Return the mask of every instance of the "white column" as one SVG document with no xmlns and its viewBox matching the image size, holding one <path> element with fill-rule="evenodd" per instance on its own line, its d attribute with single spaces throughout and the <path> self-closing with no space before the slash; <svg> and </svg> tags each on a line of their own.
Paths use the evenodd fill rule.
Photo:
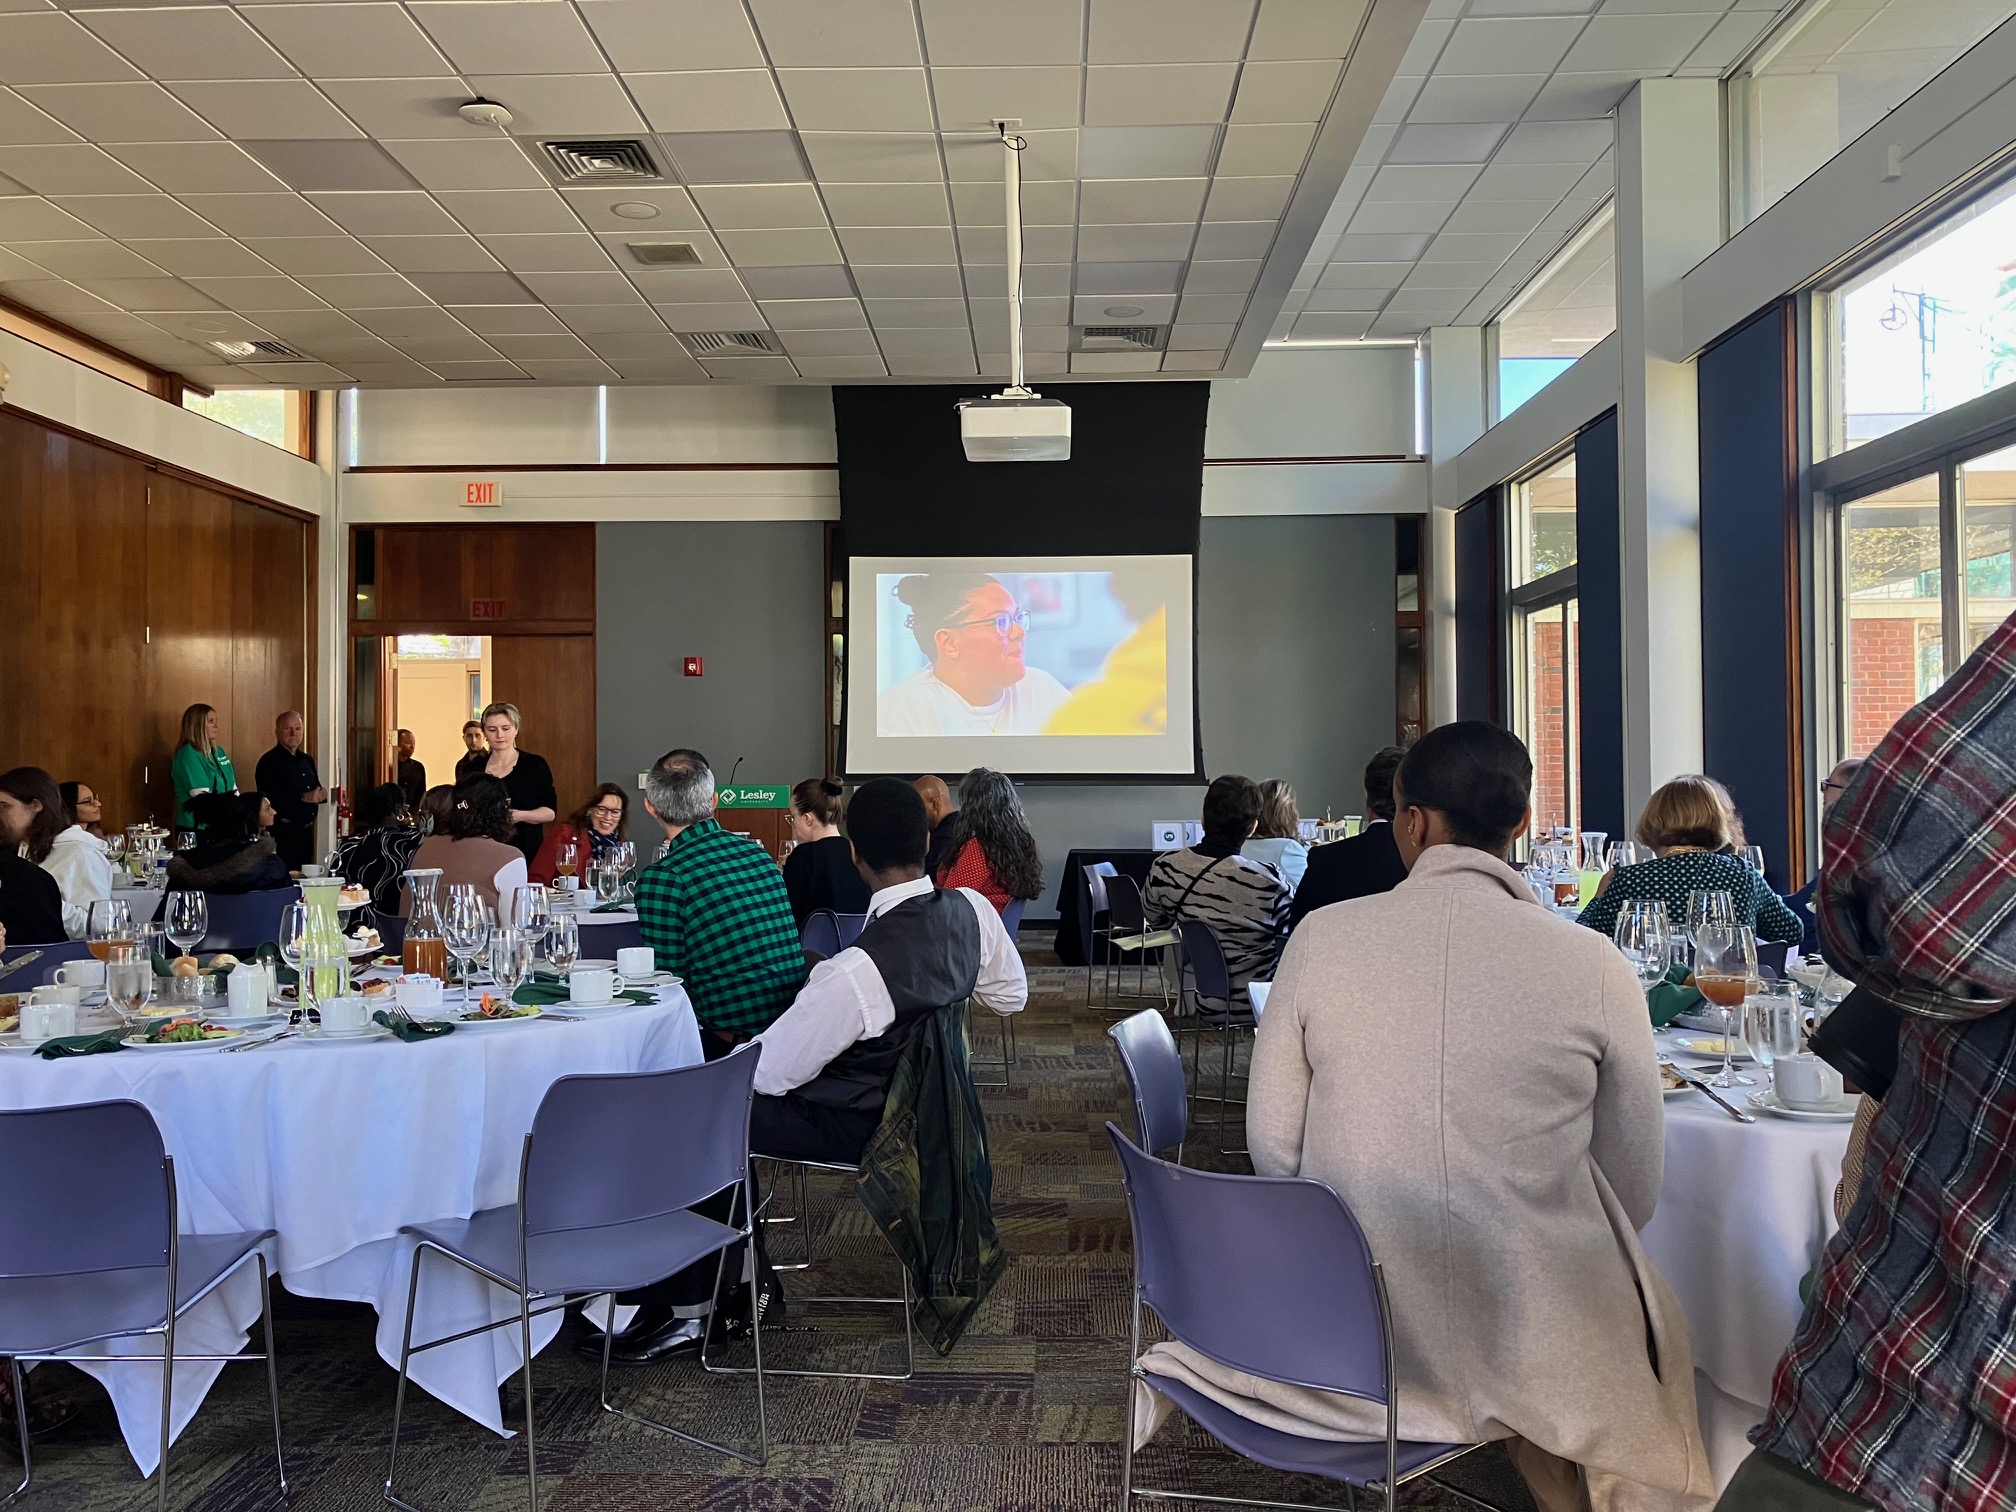
<svg viewBox="0 0 2016 1512">
<path fill-rule="evenodd" d="M 316 460 L 325 477 L 322 514 L 316 525 L 318 566 L 314 585 L 316 634 L 315 707 L 309 714 L 319 772 L 333 799 L 318 810 L 316 829 L 317 861 L 335 844 L 334 788 L 347 782 L 349 560 L 347 530 L 342 521 L 340 489 L 346 436 L 339 414 L 342 398 L 337 390 L 319 393 L 316 417 Z"/>
<path fill-rule="evenodd" d="M 1655 786 L 1681 771 L 1699 771 L 1703 760 L 1698 455 L 1695 373 L 1681 342 L 1680 277 L 1720 245 L 1723 217 L 1719 82 L 1714 79 L 1641 80 L 1618 107 L 1616 222 L 1618 328 L 1621 362 L 1620 445 L 1626 808 L 1634 815 Z"/>
<path fill-rule="evenodd" d="M 1486 430 L 1486 376 L 1484 364 L 1484 331 L 1479 327 L 1435 327 L 1426 338 L 1428 369 L 1427 398 L 1431 505 L 1427 519 L 1428 581 L 1422 586 L 1429 611 L 1427 724 L 1431 727 L 1455 720 L 1456 602 L 1454 510 L 1463 503 L 1453 459 Z"/>
</svg>

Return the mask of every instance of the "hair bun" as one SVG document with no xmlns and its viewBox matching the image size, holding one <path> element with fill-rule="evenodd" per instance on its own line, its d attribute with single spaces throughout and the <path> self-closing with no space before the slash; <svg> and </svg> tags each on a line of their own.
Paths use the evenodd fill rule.
<svg viewBox="0 0 2016 1512">
<path fill-rule="evenodd" d="M 826 778 L 820 780 L 820 790 L 829 797 L 841 797 L 844 792 L 844 786 L 838 781 L 831 778 Z"/>
</svg>

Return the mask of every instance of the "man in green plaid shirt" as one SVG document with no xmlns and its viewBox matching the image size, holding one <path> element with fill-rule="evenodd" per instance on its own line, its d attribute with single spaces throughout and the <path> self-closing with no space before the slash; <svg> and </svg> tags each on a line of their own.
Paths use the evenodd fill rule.
<svg viewBox="0 0 2016 1512">
<path fill-rule="evenodd" d="M 758 844 L 725 831 L 713 816 L 715 782 L 711 767 L 699 752 L 681 748 L 662 756 L 647 778 L 646 805 L 670 838 L 666 854 L 641 873 L 635 890 L 643 940 L 654 949 L 656 969 L 681 975 L 702 1027 L 716 1032 L 703 1038 L 710 1059 L 732 1044 L 760 1032 L 792 1004 L 809 971 L 780 869 Z"/>
</svg>

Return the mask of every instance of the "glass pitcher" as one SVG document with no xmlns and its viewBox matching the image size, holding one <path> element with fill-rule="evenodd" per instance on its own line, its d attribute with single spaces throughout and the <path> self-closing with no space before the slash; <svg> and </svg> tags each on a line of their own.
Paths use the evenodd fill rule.
<svg viewBox="0 0 2016 1512">
<path fill-rule="evenodd" d="M 343 884 L 341 877 L 303 878 L 302 894 L 307 913 L 307 925 L 302 944 L 300 972 L 301 1006 L 315 1008 L 328 999 L 349 995 L 350 984 L 349 952 L 338 905 Z"/>
<path fill-rule="evenodd" d="M 438 867 L 407 870 L 403 875 L 410 895 L 409 916 L 402 946 L 402 970 L 406 975 L 424 974 L 446 982 L 448 954 L 438 894 L 443 872 Z"/>
</svg>

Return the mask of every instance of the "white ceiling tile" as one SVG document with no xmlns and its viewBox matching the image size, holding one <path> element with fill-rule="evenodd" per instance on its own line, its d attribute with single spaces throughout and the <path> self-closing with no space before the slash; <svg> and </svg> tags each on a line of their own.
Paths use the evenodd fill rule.
<svg viewBox="0 0 2016 1512">
<path fill-rule="evenodd" d="M 1455 123 L 1509 122 L 1517 119 L 1533 101 L 1548 77 L 1543 74 L 1509 74 L 1499 77 L 1433 77 L 1428 80 L 1410 108 L 1408 119 L 1413 122 L 1436 124 Z"/>
<path fill-rule="evenodd" d="M 719 240 L 733 262 L 749 266 L 798 266 L 839 262 L 844 260 L 830 230 L 786 230 L 722 231 Z"/>
<path fill-rule="evenodd" d="M 119 343 L 132 339 L 158 338 L 180 316 L 157 316 L 151 320 L 136 315 L 120 314 L 85 314 L 71 316 L 64 323 L 76 330 L 105 341 Z M 221 324 L 231 317 L 215 316 L 201 316 L 197 318 Z M 251 323 L 233 320 L 233 324 L 249 331 L 258 331 Z"/>
<path fill-rule="evenodd" d="M 1077 265 L 1076 293 L 1088 296 L 1137 296 L 1177 292 L 1185 264 L 1180 261 L 1133 262 L 1087 261 Z"/>
<path fill-rule="evenodd" d="M 1201 178 L 1090 181 L 1083 186 L 1079 219 L 1086 225 L 1105 224 L 1172 223 L 1197 219 L 1201 213 L 1208 181 Z"/>
<path fill-rule="evenodd" d="M 1245 55 L 1252 60 L 1278 60 L 1347 57 L 1351 51 L 1366 9 L 1361 0 L 1261 0 L 1259 14 Z"/>
<path fill-rule="evenodd" d="M 422 307 L 356 308 L 354 314 L 355 322 L 384 338 L 403 344 L 420 340 L 445 340 L 469 334 L 461 322 L 440 308 L 429 305 Z"/>
<path fill-rule="evenodd" d="M 845 265 L 827 264 L 802 267 L 769 267 L 738 270 L 747 291 L 759 302 L 838 299 L 854 300 L 858 293 Z"/>
<path fill-rule="evenodd" d="M 892 360 L 918 356 L 953 355 L 961 354 L 970 359 L 974 351 L 973 335 L 962 323 L 959 327 L 925 328 L 907 328 L 878 325 L 875 334 L 886 357 Z"/>
<path fill-rule="evenodd" d="M 700 364 L 710 376 L 727 381 L 769 384 L 787 381 L 797 376 L 795 368 L 787 358 L 778 356 L 732 355 L 722 354 Z"/>
<path fill-rule="evenodd" d="M 381 363 L 346 363 L 345 368 L 358 382 L 387 387 L 416 387 L 439 386 L 442 381 L 425 366 L 405 360 Z"/>
<path fill-rule="evenodd" d="M 786 131 L 664 133 L 659 142 L 672 153 L 678 172 L 689 183 L 770 183 L 811 179 L 795 133 Z"/>
<path fill-rule="evenodd" d="M 1247 221 L 1277 218 L 1285 209 L 1297 181 L 1287 176 L 1239 178 L 1221 176 L 1213 180 L 1203 217 L 1208 221 Z"/>
<path fill-rule="evenodd" d="M 1333 60 L 1249 63 L 1242 69 L 1230 119 L 1236 123 L 1314 122 L 1322 118 L 1341 72 L 1341 63 Z"/>
<path fill-rule="evenodd" d="M 581 224 L 562 196 L 550 189 L 521 189 L 515 190 L 456 191 L 438 192 L 435 197 L 461 227 L 475 234 L 498 234 L 575 231 Z"/>
<path fill-rule="evenodd" d="M 658 359 L 615 359 L 610 362 L 622 379 L 651 384 L 680 384 L 700 381 L 709 376 L 697 362 L 682 353 Z"/>
<path fill-rule="evenodd" d="M 779 332 L 781 343 L 794 358 L 874 355 L 878 350 L 873 333 L 864 328 L 857 329 L 783 330 Z"/>
<path fill-rule="evenodd" d="M 643 297 L 623 274 L 612 271 L 579 274 L 522 273 L 521 281 L 549 306 L 582 305 L 611 306 L 643 303 Z"/>
<path fill-rule="evenodd" d="M 244 143 L 248 151 L 293 188 L 300 191 L 406 190 L 416 187 L 410 176 L 372 140 L 263 140 Z"/>
<path fill-rule="evenodd" d="M 1596 8 L 1597 0 L 1468 0 L 1467 13 L 1471 16 L 1561 16 L 1586 14 Z"/>
<path fill-rule="evenodd" d="M 846 378 L 884 376 L 888 371 L 880 357 L 867 355 L 802 359 L 793 363 L 802 377 L 811 378 Z"/>
<path fill-rule="evenodd" d="M 173 81 L 221 79 L 284 79 L 292 77 L 295 69 L 235 12 L 225 6 L 179 6 L 172 8 L 98 9 L 80 11 L 75 18 L 155 78 Z"/>
<path fill-rule="evenodd" d="M 1090 0 L 1088 58 L 1094 64 L 1159 63 L 1238 60 L 1244 53 L 1255 10 L 1254 0 Z"/>
<path fill-rule="evenodd" d="M 880 299 L 953 298 L 962 296 L 966 289 L 958 266 L 926 265 L 873 265 L 856 263 L 851 267 L 855 283 L 864 297 Z"/>
<path fill-rule="evenodd" d="M 1213 262 L 1193 261 L 1184 277 L 1184 294 L 1239 294 L 1249 290 L 1257 279 L 1262 265 L 1258 260 L 1231 260 Z"/>
<path fill-rule="evenodd" d="M 1021 152 L 1022 177 L 1028 181 L 1070 180 L 1077 177 L 1077 130 L 1025 130 L 1021 134 L 1027 145 Z M 954 181 L 982 181 L 1000 183 L 1004 180 L 1004 148 L 998 139 L 975 135 L 947 137 L 944 142 L 947 174 Z"/>
<path fill-rule="evenodd" d="M 872 131 L 929 131 L 936 124 L 923 68 L 846 69 L 842 68 L 779 69 L 778 76 L 795 125 L 801 130 Z M 1075 118 L 1062 124 L 1076 126 Z"/>
<path fill-rule="evenodd" d="M 770 71 L 763 69 L 629 74 L 624 77 L 654 130 L 673 132 L 747 131 L 781 129 L 791 126 Z"/>
<path fill-rule="evenodd" d="M 1085 0 L 1020 0 L 1013 6 L 974 4 L 972 0 L 922 0 L 923 23 L 933 67 L 1059 64 L 1077 65 L 1083 60 Z"/>
<path fill-rule="evenodd" d="M 439 75 L 422 77 L 325 80 L 317 86 L 373 137 L 387 143 L 424 138 L 495 139 L 494 130 L 473 126 L 461 120 L 456 109 L 469 98 L 469 90 L 454 76 Z"/>
<path fill-rule="evenodd" d="M 123 314 L 115 304 L 66 281 L 46 276 L 39 278 L 0 283 L 0 294 L 29 308 L 51 314 L 90 313 Z"/>
<path fill-rule="evenodd" d="M 1166 295 L 1117 296 L 1113 295 L 1080 296 L 1069 302 L 1065 321 L 1077 324 L 1098 324 L 1123 321 L 1163 324 L 1173 320 L 1178 300 L 1174 293 Z M 1117 315 L 1108 312 L 1112 308 L 1134 313 Z"/>
<path fill-rule="evenodd" d="M 504 103 L 513 112 L 512 135 L 537 137 L 575 135 L 623 134 L 641 131 L 644 124 L 614 74 L 540 75 L 488 75 L 471 77 L 468 84 L 483 96 Z"/>
<path fill-rule="evenodd" d="M 981 342 L 1005 347 L 1010 304 L 1005 297 L 997 298 L 975 298 L 968 301 L 977 338 Z M 1023 324 L 1028 328 L 1066 326 L 1070 321 L 1071 301 L 1069 297 L 1034 298 L 1025 296 L 1022 302 Z"/>
<path fill-rule="evenodd" d="M 176 195 L 256 193 L 263 191 L 282 192 L 285 187 L 273 174 L 233 142 L 198 143 L 136 144 L 116 146 L 114 155 L 159 188 Z"/>
<path fill-rule="evenodd" d="M 949 299 L 914 298 L 910 299 L 871 299 L 866 302 L 868 313 L 877 326 L 888 326 L 893 328 L 966 327 L 970 318 L 964 299 Z"/>
<path fill-rule="evenodd" d="M 1554 207 L 1552 199 L 1491 201 L 1474 200 L 1458 205 L 1446 224 L 1447 230 L 1459 232 L 1481 232 L 1530 231 L 1540 225 Z"/>
<path fill-rule="evenodd" d="M 1603 71 L 1599 72 L 1561 72 L 1554 75 L 1542 89 L 1526 116 L 1529 121 L 1587 121 L 1612 112 L 1641 76 L 1632 71 Z"/>
<path fill-rule="evenodd" d="M 144 82 L 22 86 L 19 95 L 95 142 L 141 142 L 214 140 L 220 134 L 158 84 Z"/>
<path fill-rule="evenodd" d="M 777 330 L 816 330 L 866 328 L 868 321 L 860 301 L 852 298 L 769 300 L 761 302 L 761 310 L 770 328 Z"/>
<path fill-rule="evenodd" d="M 1399 165 L 1380 167 L 1364 193 L 1365 201 L 1417 201 L 1438 200 L 1450 203 L 1458 201 L 1475 181 L 1480 170 L 1476 165 Z"/>
<path fill-rule="evenodd" d="M 1468 292 L 1433 289 L 1403 289 L 1395 293 L 1382 312 L 1387 315 L 1414 314 L 1425 317 L 1431 325 L 1453 318 L 1468 300 Z"/>
<path fill-rule="evenodd" d="M 237 139 L 280 138 L 349 138 L 364 134 L 323 93 L 305 80 L 243 80 L 177 83 L 173 92 L 226 134 Z"/>
<path fill-rule="evenodd" d="M 765 58 L 739 0 L 579 0 L 579 8 L 615 66 L 626 73 L 688 69 L 733 69 L 765 66 Z"/>
<path fill-rule="evenodd" d="M 123 240 L 139 237 L 216 237 L 216 229 L 172 197 L 151 195 L 59 196 L 53 202 L 98 232 Z"/>
<path fill-rule="evenodd" d="M 23 145 L 70 143 L 80 141 L 78 135 L 46 113 L 33 106 L 12 90 L 0 89 L 0 144 Z"/>
<path fill-rule="evenodd" d="M 751 0 L 751 9 L 773 65 L 780 67 L 843 67 L 916 66 L 922 58 L 910 0 Z"/>
<path fill-rule="evenodd" d="M 410 282 L 440 304 L 482 304 L 537 303 L 534 297 L 513 275 L 503 272 L 453 272 L 410 275 Z"/>
<path fill-rule="evenodd" d="M 1020 187 L 1021 218 L 1025 226 L 1070 226 L 1076 222 L 1079 185 L 1075 182 L 1024 183 Z M 961 228 L 1005 226 L 1005 187 L 1002 183 L 962 182 L 951 184 L 954 212 Z M 829 206 L 835 205 L 833 185 L 825 186 Z M 929 218 L 920 218 L 903 223 L 924 225 Z"/>
<path fill-rule="evenodd" d="M 1488 75 L 1550 72 L 1558 66 L 1586 23 L 1581 17 L 1540 18 L 1471 18 L 1458 23 L 1434 65 L 1436 75 Z"/>
<path fill-rule="evenodd" d="M 1521 232 L 1464 232 L 1442 231 L 1423 255 L 1423 263 L 1453 264 L 1458 263 L 1499 263 L 1516 253 L 1525 237 Z"/>
<path fill-rule="evenodd" d="M 1353 340 L 1363 337 L 1369 329 L 1378 311 L 1374 309 L 1366 312 L 1348 313 L 1305 313 L 1298 317 L 1293 328 L 1293 336 L 1303 340 Z"/>
<path fill-rule="evenodd" d="M 889 185 L 825 183 L 820 187 L 835 226 L 924 226 L 949 224 L 946 190 L 942 184 L 907 184 Z M 997 220 L 1001 218 L 1001 194 L 995 194 Z M 962 184 L 961 189 L 978 188 Z"/>
<path fill-rule="evenodd" d="M 315 193 L 304 196 L 321 211 L 353 235 L 401 236 L 456 235 L 462 229 L 429 195 L 416 191 L 399 192 Z"/>
<path fill-rule="evenodd" d="M 386 265 L 362 243 L 349 236 L 287 238 L 267 237 L 245 237 L 246 245 L 282 271 L 295 275 L 378 273 L 386 272 Z"/>
<path fill-rule="evenodd" d="M 1185 177 L 1210 173 L 1220 133 L 1218 126 L 1201 124 L 1168 128 L 1125 127 L 1089 128 L 1080 133 L 1079 171 L 1084 179 Z"/>
<path fill-rule="evenodd" d="M 598 359 L 591 357 L 584 360 L 563 359 L 551 360 L 518 358 L 517 363 L 530 377 L 541 382 L 563 385 L 601 385 L 617 380 L 620 376 L 614 368 Z"/>
<path fill-rule="evenodd" d="M 1325 269 L 1316 286 L 1319 291 L 1332 288 L 1396 288 L 1413 268 L 1412 258 L 1399 262 L 1385 262 L 1368 259 L 1353 259 L 1334 263 Z"/>
<path fill-rule="evenodd" d="M 1091 67 L 1087 69 L 1084 119 L 1087 126 L 1151 126 L 1217 122 L 1224 119 L 1238 67 L 1234 62 Z"/>
<path fill-rule="evenodd" d="M 79 286 L 91 293 L 129 310 L 143 313 L 151 310 L 182 311 L 217 308 L 215 302 L 200 291 L 176 279 L 158 277 L 135 279 L 80 279 Z"/>
<path fill-rule="evenodd" d="M 1214 373 L 1222 371 L 1224 365 L 1221 353 L 1206 351 L 1169 351 L 1162 356 L 1161 370 L 1167 372 L 1187 372 Z"/>
<path fill-rule="evenodd" d="M 1074 373 L 1108 373 L 1153 372 L 1161 370 L 1163 363 L 1163 354 L 1156 352 L 1131 353 L 1125 352 L 1108 352 L 1094 353 L 1076 352 L 1070 356 L 1070 370 Z"/>
<path fill-rule="evenodd" d="M 888 358 L 888 370 L 892 376 L 909 377 L 978 377 L 977 363 L 971 358 L 948 354 L 939 356 L 919 355 Z"/>
<path fill-rule="evenodd" d="M 734 271 L 726 267 L 654 269 L 624 264 L 620 256 L 619 261 L 631 282 L 650 301 L 668 303 L 716 302 L 747 298 L 746 292 Z"/>
<path fill-rule="evenodd" d="M 108 238 L 35 242 L 28 248 L 34 262 L 52 273 L 72 280 L 129 278 L 134 279 L 159 278 L 165 271 L 139 254 Z"/>
<path fill-rule="evenodd" d="M 420 185 L 431 190 L 550 190 L 546 178 L 530 160 L 517 140 L 494 137 L 477 140 L 388 141 L 383 145 Z"/>
<path fill-rule="evenodd" d="M 1689 55 L 1682 69 L 1687 73 L 1720 74 L 1734 65 L 1771 24 L 1771 13 L 1738 10 L 1721 17 L 1708 35 Z"/>
<path fill-rule="evenodd" d="M 184 194 L 183 202 L 225 233 L 237 237 L 268 235 L 307 237 L 338 234 L 339 228 L 304 198 L 283 192 L 256 194 Z"/>
<path fill-rule="evenodd" d="M 662 331 L 662 324 L 648 305 L 623 304 L 554 305 L 553 310 L 572 330 L 584 335 L 609 335 L 633 332 L 643 328 Z"/>
<path fill-rule="evenodd" d="M 301 281 L 315 294 L 340 310 L 357 311 L 355 323 L 360 329 L 367 326 L 383 335 L 395 334 L 404 329 L 402 322 L 415 319 L 446 322 L 447 318 L 412 284 L 394 274 L 317 276 Z M 295 317 L 276 316 L 268 322 L 278 334 L 287 334 Z M 332 324 L 340 318 L 326 311 L 311 318 Z"/>
<path fill-rule="evenodd" d="M 0 172 L 36 193 L 83 194 L 122 194 L 154 192 L 155 187 L 98 148 L 87 144 L 0 146 Z"/>
<path fill-rule="evenodd" d="M 1452 206 L 1445 202 L 1369 201 L 1361 205 L 1350 224 L 1350 231 L 1360 234 L 1370 234 L 1439 231 L 1451 214 Z"/>
<path fill-rule="evenodd" d="M 721 302 L 658 304 L 653 308 L 672 332 L 724 330 L 763 329 L 765 324 L 757 307 L 752 303 Z"/>
<path fill-rule="evenodd" d="M 1026 264 L 1066 264 L 1072 259 L 1077 234 L 1072 227 L 1025 227 L 1022 240 L 1023 254 Z M 970 227 L 960 226 L 958 236 L 962 259 L 968 263 L 1006 264 L 1006 241 L 1004 227 Z"/>
<path fill-rule="evenodd" d="M 817 189 L 809 183 L 769 185 L 705 186 L 696 188 L 692 194 L 714 229 L 826 229 L 829 220 Z"/>
<path fill-rule="evenodd" d="M 401 274 L 491 272 L 499 267 L 498 261 L 474 238 L 464 235 L 414 235 L 410 236 L 370 236 L 362 238 L 365 245 Z"/>
<path fill-rule="evenodd" d="M 1168 343 L 1170 350 L 1185 351 L 1222 351 L 1236 336 L 1238 328 L 1235 324 L 1193 324 L 1177 324 L 1172 327 Z"/>
<path fill-rule="evenodd" d="M 1080 230 L 1078 256 L 1083 261 L 1145 261 L 1184 260 L 1189 256 L 1195 233 L 1194 224 L 1087 226 Z"/>
<path fill-rule="evenodd" d="M 596 232 L 618 232 L 625 228 L 655 231 L 704 230 L 704 222 L 686 189 L 669 186 L 641 186 L 634 188 L 575 188 L 562 191 L 562 198 L 574 212 Z M 659 216 L 636 219 L 615 213 L 615 206 L 648 204 L 660 210 Z"/>
<path fill-rule="evenodd" d="M 1368 331 L 1369 336 L 1378 338 L 1418 336 L 1423 334 L 1432 326 L 1445 323 L 1445 321 L 1420 315 L 1395 312 L 1389 312 L 1377 317 Z"/>
<path fill-rule="evenodd" d="M 140 72 L 69 16 L 55 12 L 0 14 L 0 81 L 11 85 L 119 81 L 141 78 Z"/>
<path fill-rule="evenodd" d="M 1388 162 L 1406 164 L 1472 164 L 1485 162 L 1509 128 L 1506 124 L 1474 124 L 1470 125 L 1413 125 L 1403 128 L 1388 151 Z"/>
<path fill-rule="evenodd" d="M 244 17 L 303 72 L 315 78 L 374 78 L 437 75 L 453 71 L 400 5 L 391 3 L 264 4 L 247 10 Z"/>
<path fill-rule="evenodd" d="M 914 227 L 910 228 L 842 228 L 838 234 L 849 261 L 866 264 L 955 264 L 957 259 L 957 249 L 951 229 L 938 227 Z"/>
<path fill-rule="evenodd" d="M 485 340 L 465 332 L 435 337 L 400 338 L 393 343 L 407 355 L 436 367 L 437 371 L 452 363 L 496 361 L 495 350 Z"/>
<path fill-rule="evenodd" d="M 938 139 L 931 134 L 807 132 L 803 137 L 804 149 L 818 178 L 838 183 L 940 183 L 946 172 L 938 154 Z M 998 162 L 995 177 L 1000 178 Z"/>
<path fill-rule="evenodd" d="M 211 277 L 187 275 L 188 281 L 214 300 L 230 309 L 256 314 L 272 311 L 298 311 L 323 309 L 325 304 L 318 296 L 294 280 L 283 276 L 233 277 Z"/>
<path fill-rule="evenodd" d="M 596 237 L 584 231 L 569 233 L 521 234 L 489 236 L 482 239 L 484 245 L 510 270 L 521 273 L 593 273 L 613 271 L 609 253 Z"/>
<path fill-rule="evenodd" d="M 1408 109 L 1426 80 L 1421 76 L 1401 74 L 1394 77 L 1389 84 L 1373 117 L 1375 124 L 1391 124 L 1404 120 Z"/>
<path fill-rule="evenodd" d="M 1429 233 L 1382 233 L 1378 234 L 1348 234 L 1340 238 L 1336 254 L 1337 262 L 1412 262 L 1424 252 L 1432 237 Z"/>
<path fill-rule="evenodd" d="M 704 231 L 660 231 L 655 221 L 631 226 L 622 232 L 603 233 L 597 236 L 618 270 L 645 286 L 645 279 L 683 279 L 697 276 L 703 272 L 719 273 L 728 271 L 729 258 L 713 235 Z M 696 264 L 654 265 L 643 262 L 634 249 L 639 246 L 652 246 L 666 243 L 685 245 L 701 260 Z"/>
<path fill-rule="evenodd" d="M 1631 70 L 1642 76 L 1664 73 L 1678 67 L 1714 24 L 1715 16 L 1699 14 L 1623 15 L 1605 13 L 1594 16 L 1561 63 L 1562 72 Z"/>
<path fill-rule="evenodd" d="M 203 238 L 133 239 L 127 245 L 154 264 L 180 278 L 261 279 L 275 274 L 273 268 L 238 242 L 214 236 Z"/>
<path fill-rule="evenodd" d="M 1558 199 L 1569 191 L 1579 177 L 1581 170 L 1574 165 L 1510 163 L 1495 163 L 1484 170 L 1468 197 L 1470 201 Z"/>
<path fill-rule="evenodd" d="M 1080 122 L 1082 73 L 1077 66 L 1045 66 L 951 68 L 936 66 L 936 50 L 930 83 L 936 99 L 940 129 L 947 131 L 984 131 L 996 119 L 1020 119 L 1026 129 L 1075 127 Z"/>
<path fill-rule="evenodd" d="M 410 9 L 455 67 L 465 74 L 594 73 L 608 69 L 603 55 L 572 6 L 564 0 L 423 0 L 414 0 Z"/>
<path fill-rule="evenodd" d="M 557 332 L 517 334 L 495 334 L 488 337 L 491 345 L 509 359 L 577 360 L 593 360 L 593 355 L 579 337 L 563 329 Z"/>
<path fill-rule="evenodd" d="M 1284 123 L 1227 126 L 1215 171 L 1221 175 L 1243 176 L 1288 175 L 1300 174 L 1316 131 L 1313 125 Z"/>
<path fill-rule="evenodd" d="M 1341 288 L 1333 290 L 1316 289 L 1309 294 L 1304 309 L 1309 312 L 1354 313 L 1376 314 L 1394 290 L 1387 288 L 1356 289 Z"/>
</svg>

